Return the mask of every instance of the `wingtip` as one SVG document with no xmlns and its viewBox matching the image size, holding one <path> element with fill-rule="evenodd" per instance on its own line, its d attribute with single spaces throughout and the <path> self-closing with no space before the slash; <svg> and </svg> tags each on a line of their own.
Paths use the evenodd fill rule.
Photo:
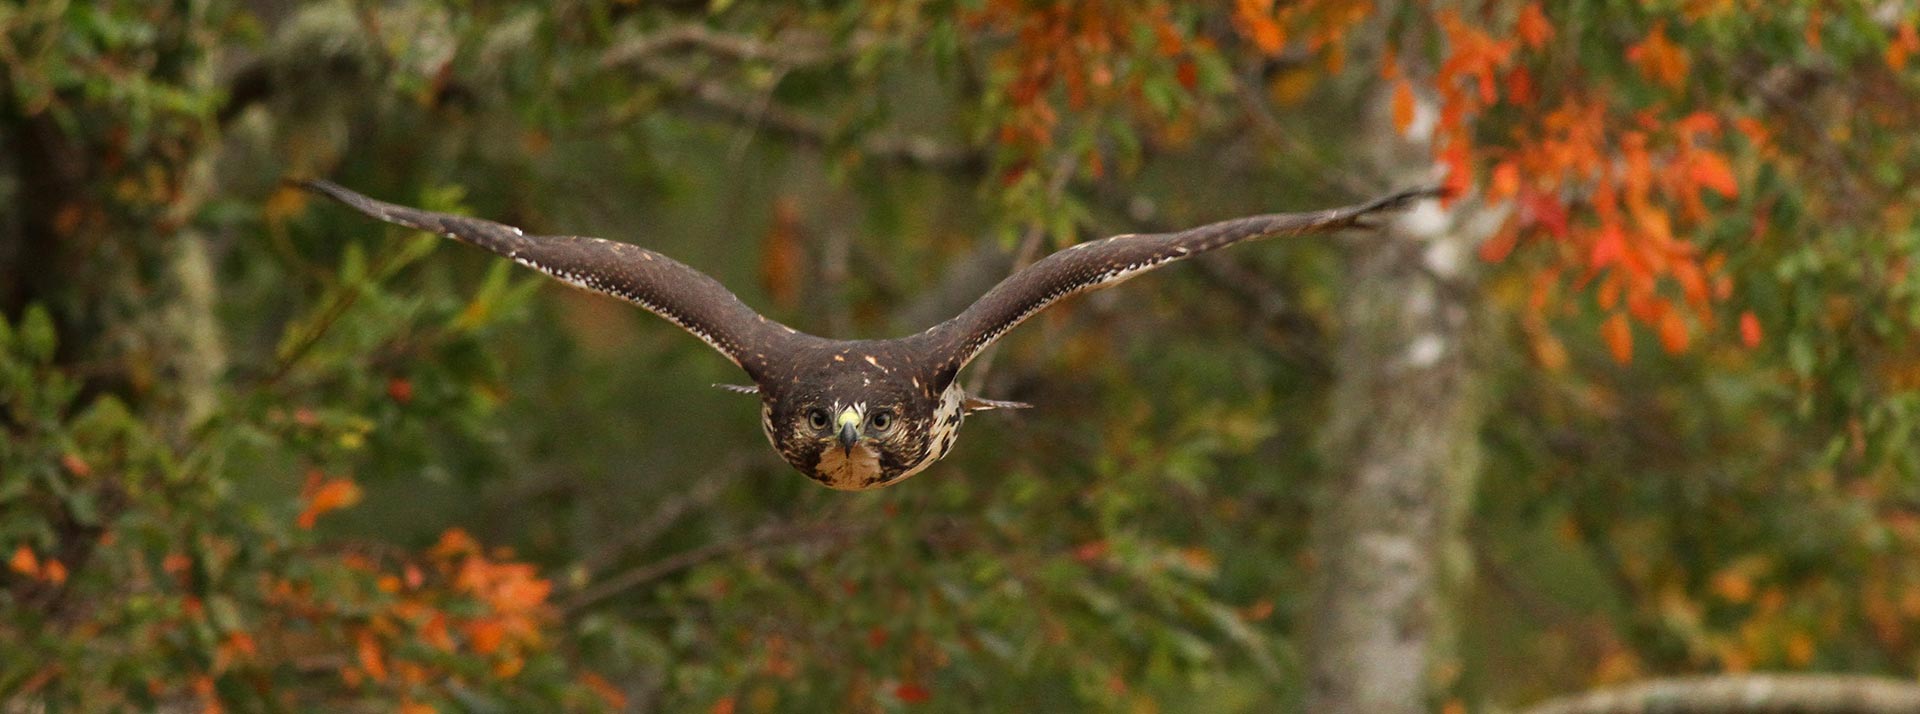
<svg viewBox="0 0 1920 714">
<path fill-rule="evenodd" d="M 968 395 L 963 402 L 963 409 L 969 413 L 994 410 L 1015 410 L 1032 408 L 1031 404 L 1025 402 L 994 400 L 985 399 Z"/>
<path fill-rule="evenodd" d="M 302 177 L 285 179 L 285 184 L 312 192 L 322 194 L 339 201 L 348 202 L 359 194 L 338 184 L 322 178 Z"/>
</svg>

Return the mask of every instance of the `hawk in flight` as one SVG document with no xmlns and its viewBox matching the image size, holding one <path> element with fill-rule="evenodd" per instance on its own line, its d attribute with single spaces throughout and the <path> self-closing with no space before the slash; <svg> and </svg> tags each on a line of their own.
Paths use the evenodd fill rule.
<svg viewBox="0 0 1920 714">
<path fill-rule="evenodd" d="M 1317 212 L 1272 214 L 1233 219 L 1173 233 L 1124 235 L 1073 245 L 1011 274 L 955 317 L 912 336 L 882 340 L 835 340 L 802 333 L 759 314 L 710 276 L 661 254 L 630 244 L 586 237 L 533 235 L 500 223 L 385 203 L 324 180 L 303 184 L 374 218 L 476 245 L 572 285 L 630 301 L 691 332 L 744 370 L 755 384 L 734 389 L 760 396 L 762 429 L 783 459 L 809 478 L 836 490 L 866 490 L 889 486 L 917 473 L 950 452 L 964 417 L 970 412 L 1028 405 L 982 399 L 964 392 L 957 373 L 997 339 L 1037 312 L 1066 297 L 1111 286 L 1163 265 L 1245 240 L 1370 227 L 1366 220 L 1437 192 L 1430 189 L 1406 191 L 1361 204 Z"/>
</svg>

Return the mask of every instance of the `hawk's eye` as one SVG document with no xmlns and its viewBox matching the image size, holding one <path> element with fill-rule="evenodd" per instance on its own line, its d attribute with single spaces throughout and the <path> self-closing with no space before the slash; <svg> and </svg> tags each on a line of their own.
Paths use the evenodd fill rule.
<svg viewBox="0 0 1920 714">
<path fill-rule="evenodd" d="M 886 410 L 879 410 L 869 417 L 869 421 L 870 427 L 876 431 L 884 431 L 890 428 L 894 422 L 891 413 Z"/>
<path fill-rule="evenodd" d="M 829 426 L 830 422 L 829 416 L 824 410 L 818 409 L 813 409 L 808 414 L 809 423 L 814 429 L 823 430 Z"/>
</svg>

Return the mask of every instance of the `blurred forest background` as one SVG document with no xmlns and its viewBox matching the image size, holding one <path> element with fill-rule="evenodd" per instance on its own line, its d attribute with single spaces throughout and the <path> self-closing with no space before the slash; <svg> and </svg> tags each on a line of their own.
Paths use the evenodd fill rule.
<svg viewBox="0 0 1920 714">
<path fill-rule="evenodd" d="M 1807 711 L 1916 711 L 1920 670 L 1920 225 L 1920 40 L 1915 2 L 1791 0 L 1314 0 L 434 1 L 25 0 L 0 9 L 0 711 L 648 711 L 1603 712 L 1659 701 L 1680 712 L 1798 703 Z M 1032 411 L 977 416 L 949 459 L 877 494 L 830 493 L 792 472 L 766 447 L 753 399 L 708 387 L 740 377 L 696 340 L 632 306 L 567 289 L 480 251 L 387 226 L 284 186 L 317 175 L 391 201 L 643 244 L 710 272 L 778 320 L 834 337 L 905 335 L 951 314 L 1020 262 L 1090 237 L 1334 205 L 1439 180 L 1461 197 L 1417 210 L 1386 233 L 1247 245 L 1049 310 L 962 378 L 990 397 L 1034 402 Z"/>
</svg>

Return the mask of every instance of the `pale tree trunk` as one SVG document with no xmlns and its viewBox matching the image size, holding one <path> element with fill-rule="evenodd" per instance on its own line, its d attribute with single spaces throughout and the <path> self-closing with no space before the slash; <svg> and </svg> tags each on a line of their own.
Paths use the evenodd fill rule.
<svg viewBox="0 0 1920 714">
<path fill-rule="evenodd" d="M 1460 582 L 1466 567 L 1459 526 L 1478 470 L 1477 430 L 1481 420 L 1470 348 L 1480 291 L 1475 282 L 1474 245 L 1498 219 L 1497 212 L 1465 201 L 1446 210 L 1431 201 L 1400 217 L 1383 234 L 1359 239 L 1348 246 L 1330 420 L 1322 442 L 1333 471 L 1317 505 L 1312 546 L 1319 572 L 1309 616 L 1307 711 L 1319 714 L 1391 714 L 1429 711 L 1433 707 L 1435 661 L 1451 649 L 1451 629 L 1441 607 L 1449 582 Z M 1376 164 L 1395 187 L 1433 182 L 1430 154 L 1423 140 L 1402 136 L 1383 115 L 1372 119 Z M 1416 121 L 1411 133 L 1418 137 L 1430 122 Z"/>
</svg>

